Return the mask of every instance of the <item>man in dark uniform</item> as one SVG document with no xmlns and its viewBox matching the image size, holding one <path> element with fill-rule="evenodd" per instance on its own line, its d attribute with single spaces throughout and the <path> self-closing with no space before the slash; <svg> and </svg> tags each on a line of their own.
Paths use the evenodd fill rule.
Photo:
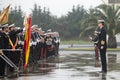
<svg viewBox="0 0 120 80">
<path fill-rule="evenodd" d="M 95 33 L 99 34 L 98 35 L 98 46 L 100 53 L 101 61 L 102 67 L 102 71 L 100 72 L 104 73 L 107 73 L 107 68 L 106 55 L 107 44 L 106 39 L 106 30 L 104 25 L 105 21 L 103 20 L 98 20 L 98 23 L 99 31 Z"/>
<path fill-rule="evenodd" d="M 91 41 L 92 40 L 94 43 L 95 55 L 95 67 L 98 67 L 100 65 L 98 63 L 99 59 L 99 55 L 98 50 L 99 52 L 98 47 L 98 35 L 95 30 L 94 35 L 96 37 L 92 38 L 91 36 L 89 37 Z"/>
<path fill-rule="evenodd" d="M 8 28 L 8 24 L 6 24 L 2 26 L 2 31 L 0 33 L 0 49 L 7 49 L 8 43 L 8 39 L 7 35 L 9 30 Z M 6 62 L 0 57 L 0 77 L 4 77 L 5 73 L 5 66 Z M 4 55 L 8 56 L 7 55 L 7 52 L 5 51 L 3 51 Z"/>
<path fill-rule="evenodd" d="M 9 26 L 9 31 L 10 29 L 8 36 L 9 41 L 9 45 L 8 48 L 13 50 L 9 52 L 8 57 L 17 67 L 20 59 L 20 54 L 21 56 L 20 51 L 14 51 L 17 49 L 18 45 L 18 35 L 16 35 L 24 30 L 21 29 L 17 30 L 14 24 L 13 24 Z M 11 71 L 13 74 L 14 68 L 10 66 L 9 69 L 11 74 Z"/>
<path fill-rule="evenodd" d="M 5 63 L 3 59 L 0 57 L 0 78 L 4 76 L 4 72 L 3 67 L 5 67 L 4 64 Z M 3 34 L 0 30 L 0 49 L 3 49 L 4 47 L 4 45 Z M 2 51 L 3 50 L 0 50 L 0 56 Z"/>
<path fill-rule="evenodd" d="M 106 39 L 106 31 L 104 25 L 105 21 L 103 20 L 98 20 L 98 29 L 99 27 L 98 31 L 95 31 L 96 38 L 95 36 L 94 40 L 92 37 L 89 37 L 91 40 L 95 42 L 95 41 L 99 41 L 98 42 L 97 44 L 100 52 L 100 55 L 102 67 L 101 73 L 107 73 L 107 68 L 106 55 L 107 44 Z"/>
</svg>

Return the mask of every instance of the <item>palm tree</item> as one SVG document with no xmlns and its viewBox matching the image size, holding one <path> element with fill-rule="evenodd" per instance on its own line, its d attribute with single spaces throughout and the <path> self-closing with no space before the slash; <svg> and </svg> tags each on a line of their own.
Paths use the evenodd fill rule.
<svg viewBox="0 0 120 80">
<path fill-rule="evenodd" d="M 115 35 L 119 33 L 120 33 L 120 7 L 113 5 L 109 6 L 111 5 L 101 5 L 97 7 L 96 10 L 99 16 L 100 17 L 105 20 L 106 25 L 107 27 L 108 41 L 108 47 L 111 48 L 116 48 L 117 47 L 116 36 Z"/>
<path fill-rule="evenodd" d="M 97 18 L 96 20 L 97 16 L 95 14 L 95 10 L 96 9 L 90 8 L 88 12 L 88 17 L 87 18 L 82 20 L 81 23 L 80 27 L 81 25 L 80 29 L 83 30 L 80 34 L 80 37 L 84 36 L 83 37 L 88 35 L 89 36 L 93 35 L 93 31 L 95 31 L 97 27 L 96 28 L 97 24 Z"/>
<path fill-rule="evenodd" d="M 111 48 L 116 48 L 117 46 L 116 38 L 116 34 L 120 33 L 120 26 L 119 28 L 120 24 L 120 7 L 117 6 L 117 7 L 114 5 L 110 5 L 112 6 L 103 4 L 98 6 L 94 9 L 90 9 L 88 20 L 87 18 L 84 22 L 85 24 L 87 21 L 87 26 L 83 32 L 86 31 L 91 30 L 91 31 L 95 29 L 95 25 L 96 26 L 98 25 L 93 23 L 98 23 L 96 21 L 99 19 L 104 19 L 105 20 L 105 24 L 107 29 L 108 39 L 108 47 Z"/>
</svg>

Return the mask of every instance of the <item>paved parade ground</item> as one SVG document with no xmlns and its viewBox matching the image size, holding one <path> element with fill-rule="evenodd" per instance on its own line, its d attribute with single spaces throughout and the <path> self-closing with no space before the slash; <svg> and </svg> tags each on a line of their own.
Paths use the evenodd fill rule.
<svg viewBox="0 0 120 80">
<path fill-rule="evenodd" d="M 1 0 L 0 3 L 0 80 L 120 80 L 120 26 L 119 28 L 120 22 L 120 0 L 28 0 Z"/>
<path fill-rule="evenodd" d="M 37 66 L 37 71 L 33 73 L 27 74 L 19 74 L 21 75 L 17 78 L 8 78 L 6 77 L 0 80 L 120 80 L 120 75 L 119 77 L 120 71 L 120 56 L 119 52 L 107 52 L 108 71 L 107 74 L 102 74 L 98 72 L 101 70 L 100 64 L 100 60 L 98 67 L 95 67 L 95 62 L 94 51 L 60 51 L 59 54 L 60 52 L 59 56 L 53 57 L 51 57 L 47 60 L 39 61 Z M 35 64 L 34 67 L 36 66 Z"/>
</svg>

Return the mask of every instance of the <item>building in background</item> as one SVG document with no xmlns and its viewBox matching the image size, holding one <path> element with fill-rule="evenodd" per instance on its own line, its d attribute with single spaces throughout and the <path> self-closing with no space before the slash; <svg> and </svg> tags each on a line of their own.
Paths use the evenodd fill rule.
<svg viewBox="0 0 120 80">
<path fill-rule="evenodd" d="M 105 4 L 110 5 L 114 5 L 112 4 L 119 5 L 120 5 L 120 0 L 102 0 Z"/>
</svg>

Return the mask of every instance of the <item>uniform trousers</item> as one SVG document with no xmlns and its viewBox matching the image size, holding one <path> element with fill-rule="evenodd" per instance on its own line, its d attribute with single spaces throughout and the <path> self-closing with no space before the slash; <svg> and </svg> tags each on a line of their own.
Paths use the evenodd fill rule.
<svg viewBox="0 0 120 80">
<path fill-rule="evenodd" d="M 107 68 L 106 55 L 106 49 L 100 49 L 100 55 L 102 67 L 102 71 L 105 72 L 107 72 Z"/>
</svg>

